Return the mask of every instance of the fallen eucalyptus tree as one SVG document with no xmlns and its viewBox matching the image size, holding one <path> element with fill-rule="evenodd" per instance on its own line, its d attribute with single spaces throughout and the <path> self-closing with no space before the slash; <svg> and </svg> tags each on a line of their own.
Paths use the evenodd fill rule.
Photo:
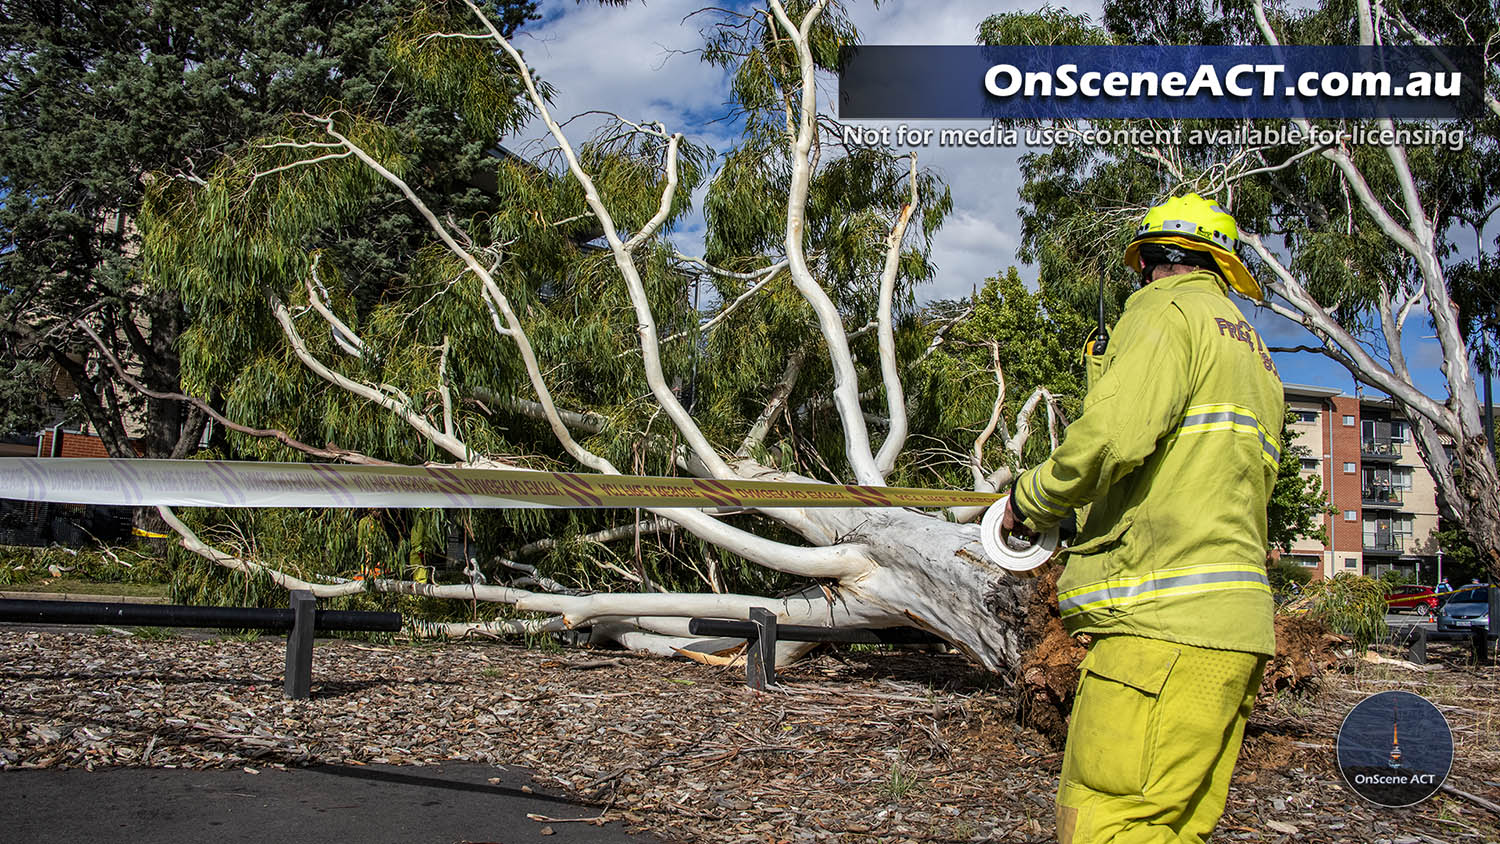
<svg viewBox="0 0 1500 844">
<path fill-rule="evenodd" d="M 426 83 L 460 110 L 516 100 L 545 126 L 557 172 L 501 158 L 494 219 L 456 219 L 423 192 L 394 132 L 372 120 L 340 112 L 292 117 L 285 135 L 260 142 L 205 180 L 158 179 L 142 223 L 151 271 L 208 320 L 187 357 L 208 382 L 218 369 L 230 416 L 267 425 L 289 417 L 309 440 L 359 420 L 353 441 L 317 450 L 277 430 L 276 440 L 317 457 L 364 462 L 430 454 L 460 467 L 535 468 L 539 451 L 595 473 L 637 473 L 652 465 L 717 480 L 848 480 L 875 486 L 910 468 L 911 406 L 902 374 L 924 364 L 971 308 L 937 328 L 898 324 L 898 302 L 929 269 L 924 244 L 948 207 L 947 191 L 910 158 L 873 150 L 832 150 L 837 130 L 820 111 L 818 77 L 849 25 L 825 18 L 828 2 L 770 3 L 762 13 L 735 15 L 710 38 L 710 59 L 736 65 L 748 122 L 745 145 L 730 154 L 708 190 L 709 256 L 693 259 L 666 244 L 664 234 L 687 206 L 684 194 L 703 182 L 704 153 L 664 126 L 611 120 L 605 136 L 579 145 L 550 111 L 546 89 L 480 5 L 425 6 L 410 30 L 392 37 L 409 79 Z M 586 542 L 641 541 L 679 533 L 816 588 L 782 598 L 727 592 L 720 573 L 700 571 L 706 592 L 664 591 L 640 570 L 601 558 L 600 565 L 640 591 L 581 594 L 513 559 L 552 541 L 536 537 L 517 553 L 470 567 L 468 583 L 443 584 L 385 576 L 327 584 L 297 577 L 260 558 L 217 549 L 166 508 L 161 513 L 186 548 L 217 564 L 332 597 L 368 590 L 512 605 L 524 619 L 425 626 L 447 634 L 541 632 L 584 628 L 633 648 L 668 654 L 689 644 L 688 617 L 745 618 L 752 607 L 770 608 L 786 623 L 919 628 L 936 633 L 993 671 L 1017 665 L 1023 652 L 1020 610 L 1031 589 L 983 556 L 974 511 L 789 508 L 646 509 L 625 526 L 592 531 Z M 382 193 L 399 198 L 431 238 L 405 280 L 388 288 L 389 308 L 358 302 L 357 266 L 310 245 L 350 207 Z M 1006 384 L 999 351 L 991 347 L 992 393 L 966 395 L 965 406 L 985 405 L 982 429 L 949 471 L 983 492 L 1005 487 L 1043 408 L 1054 444 L 1061 412 L 1051 392 L 1036 387 L 1006 425 Z M 734 414 L 694 412 L 689 403 L 718 401 L 711 383 L 684 400 L 683 359 L 718 354 L 729 368 L 746 347 L 756 347 L 779 377 L 733 388 Z M 643 384 L 645 393 L 582 407 L 593 386 L 576 382 L 582 368 L 563 347 L 600 330 L 635 341 L 607 363 L 623 382 Z M 578 253 L 563 282 L 615 307 L 560 326 L 533 276 L 548 249 Z M 308 416 L 307 401 L 275 405 L 257 395 L 268 368 L 291 391 L 344 415 L 335 422 Z M 686 294 L 704 277 L 718 284 L 719 307 L 682 328 Z M 495 429 L 522 421 L 539 422 L 552 444 L 528 453 Z M 636 465 L 622 467 L 610 427 L 644 419 L 643 429 L 626 433 Z M 484 583 L 483 567 L 524 577 L 525 586 Z M 766 325 L 773 323 L 796 347 L 766 350 Z M 357 433 L 377 428 L 393 449 L 364 446 Z M 903 335 L 924 337 L 920 355 L 897 342 Z M 985 445 L 999 430 L 1002 455 L 986 459 Z M 445 79 L 468 87 L 455 93 L 430 84 Z M 208 359 L 237 354 L 260 364 Z"/>
</svg>

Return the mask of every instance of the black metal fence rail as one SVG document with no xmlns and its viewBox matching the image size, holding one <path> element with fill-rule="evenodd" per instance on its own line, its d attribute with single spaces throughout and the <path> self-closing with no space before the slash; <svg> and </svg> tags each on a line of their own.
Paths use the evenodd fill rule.
<svg viewBox="0 0 1500 844">
<path fill-rule="evenodd" d="M 762 690 L 775 683 L 775 647 L 778 640 L 856 644 L 938 644 L 945 640 L 928 632 L 912 628 L 843 628 L 778 624 L 775 614 L 760 608 L 751 608 L 749 621 L 742 621 L 711 618 L 694 618 L 689 621 L 690 635 L 745 638 L 747 642 L 746 674 L 748 687 Z"/>
<path fill-rule="evenodd" d="M 399 632 L 403 625 L 401 614 L 391 612 L 317 610 L 316 600 L 309 590 L 293 590 L 290 608 L 255 608 L 0 599 L 0 621 L 25 624 L 159 626 L 223 629 L 253 629 L 287 634 L 288 641 L 284 692 L 288 698 L 306 699 L 310 692 L 314 632 Z"/>
<path fill-rule="evenodd" d="M 297 613 L 293 608 L 258 608 L 65 601 L 0 599 L 0 621 L 41 624 L 114 624 L 128 626 L 189 627 L 216 629 L 255 629 L 270 632 L 288 632 L 294 629 Z M 314 615 L 314 629 L 318 631 L 352 631 L 395 632 L 401 629 L 402 620 L 399 613 L 385 612 L 341 611 L 316 609 Z"/>
</svg>

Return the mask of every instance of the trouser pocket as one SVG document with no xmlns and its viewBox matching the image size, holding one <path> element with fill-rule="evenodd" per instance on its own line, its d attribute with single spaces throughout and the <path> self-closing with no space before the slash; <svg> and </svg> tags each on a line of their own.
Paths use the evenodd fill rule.
<svg viewBox="0 0 1500 844">
<path fill-rule="evenodd" d="M 1081 680 L 1070 725 L 1062 775 L 1064 784 L 1071 783 L 1096 792 L 1114 795 L 1139 795 L 1145 790 L 1160 722 L 1160 694 L 1180 651 L 1167 643 L 1134 637 L 1105 637 L 1096 641 L 1081 666 Z"/>
</svg>

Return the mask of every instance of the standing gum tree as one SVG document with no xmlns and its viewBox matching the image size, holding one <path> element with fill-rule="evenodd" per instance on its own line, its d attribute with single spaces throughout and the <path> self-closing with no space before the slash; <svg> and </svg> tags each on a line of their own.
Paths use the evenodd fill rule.
<svg viewBox="0 0 1500 844">
<path fill-rule="evenodd" d="M 1449 277 L 1494 261 L 1495 243 L 1484 243 L 1483 233 L 1500 197 L 1500 102 L 1496 96 L 1500 23 L 1490 0 L 1461 0 L 1423 5 L 1373 0 L 1269 10 L 1262 0 L 1162 6 L 1127 0 L 1109 0 L 1101 29 L 1084 18 L 1053 11 L 992 16 L 980 27 L 982 43 L 1011 43 L 1472 45 L 1483 53 L 1483 112 L 1441 127 L 1464 135 L 1460 148 L 1411 142 L 1397 130 L 1432 128 L 1431 123 L 1373 120 L 1358 128 L 1392 133 L 1385 144 L 1254 143 L 1254 135 L 1233 132 L 1251 121 L 1113 121 L 1111 128 L 1215 132 L 1213 143 L 1070 145 L 1024 159 L 1023 250 L 1041 264 L 1043 281 L 1091 296 L 1102 275 L 1120 299 L 1132 283 L 1117 259 L 1143 211 L 1166 196 L 1191 191 L 1216 198 L 1237 217 L 1254 271 L 1268 291 L 1267 308 L 1310 331 L 1316 344 L 1281 350 L 1321 354 L 1341 364 L 1356 380 L 1390 395 L 1412 426 L 1417 444 L 1447 508 L 1486 556 L 1491 579 L 1500 579 L 1500 486 L 1470 363 L 1474 356 L 1465 330 L 1475 318 L 1457 305 Z M 1403 347 L 1409 331 L 1428 333 L 1421 312 L 1425 311 L 1437 341 L 1446 396 L 1419 387 Z M 1350 132 L 1353 121 L 1252 121 L 1259 128 Z M 1085 128 L 1070 122 L 1060 127 L 1063 132 Z M 1468 256 L 1460 244 L 1475 244 Z"/>
<path fill-rule="evenodd" d="M 426 188 L 402 147 L 407 138 L 372 114 L 339 110 L 290 116 L 281 132 L 253 143 L 204 181 L 158 176 L 141 222 L 150 278 L 180 296 L 195 319 L 182 344 L 184 385 L 196 395 L 222 395 L 224 415 L 274 437 L 234 436 L 232 447 L 258 459 L 334 458 L 358 462 L 444 462 L 451 465 L 865 484 L 959 482 L 987 492 L 1004 487 L 1031 433 L 1033 416 L 1061 417 L 1049 392 L 1036 388 L 1009 419 L 999 354 L 974 383 L 994 399 L 955 430 L 978 431 L 966 443 L 916 450 L 903 378 L 928 361 L 964 313 L 935 326 L 914 319 L 912 285 L 929 277 L 928 241 L 951 205 L 947 190 L 913 158 L 840 145 L 838 127 L 819 112 L 819 79 L 855 35 L 836 3 L 774 0 L 743 14 L 728 11 L 710 33 L 704 59 L 731 69 L 742 142 L 720 157 L 667 126 L 613 117 L 599 134 L 580 142 L 551 111 L 548 90 L 482 6 L 458 0 L 421 7 L 390 39 L 403 83 L 463 117 L 467 132 L 496 143 L 490 208 L 461 216 Z M 385 577 L 356 582 L 313 582 L 263 556 L 220 550 L 175 513 L 162 511 L 186 548 L 220 564 L 328 596 L 374 591 L 504 603 L 533 617 L 440 626 L 447 633 L 591 629 L 594 637 L 665 654 L 689 644 L 690 616 L 745 617 L 754 606 L 773 610 L 784 622 L 848 626 L 915 626 L 938 634 L 993 671 L 1015 666 L 1023 651 L 1021 617 L 1030 586 L 984 558 L 973 512 L 790 508 L 657 509 L 575 536 L 599 549 L 597 565 L 637 592 L 572 590 L 521 559 L 559 543 L 535 534 L 581 529 L 558 514 L 498 514 L 510 550 L 454 585 Z M 377 194 L 397 191 L 431 235 L 394 273 L 375 276 L 334 246 Z M 550 151 L 532 163 L 497 146 L 519 107 L 546 127 Z M 704 255 L 684 255 L 668 239 L 695 189 L 706 184 Z M 700 579 L 703 591 L 668 590 L 642 561 L 652 544 Z M 767 597 L 732 585 L 811 583 L 793 597 Z M 485 566 L 524 574 L 509 585 L 483 584 Z M 718 305 L 699 311 L 693 292 L 708 284 Z M 607 549 L 615 542 L 634 542 L 634 560 Z M 963 455 L 933 470 L 933 452 Z"/>
</svg>

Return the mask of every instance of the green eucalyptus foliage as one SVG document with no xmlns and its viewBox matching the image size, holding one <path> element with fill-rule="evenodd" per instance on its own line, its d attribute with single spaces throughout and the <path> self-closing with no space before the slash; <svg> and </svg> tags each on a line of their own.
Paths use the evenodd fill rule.
<svg viewBox="0 0 1500 844">
<path fill-rule="evenodd" d="M 1015 432 L 1016 416 L 1035 388 L 1046 388 L 1057 398 L 1063 415 L 1056 420 L 1060 437 L 1067 420 L 1077 416 L 1085 390 L 1081 348 L 1093 327 L 1093 320 L 1058 299 L 1046 284 L 1034 292 L 1028 289 L 1013 266 L 1004 275 L 991 278 L 968 299 L 930 304 L 926 318 L 929 334 L 957 315 L 971 309 L 971 313 L 948 331 L 942 344 L 916 368 L 907 385 L 914 402 L 913 427 L 925 434 L 913 447 L 923 452 L 922 473 L 913 473 L 909 480 L 922 485 L 941 483 L 968 486 L 973 483 L 966 461 L 976 437 L 991 418 L 998 388 L 990 344 L 995 344 L 1006 383 L 1000 426 L 986 443 L 985 473 L 1005 464 L 1016 470 L 1040 461 L 1051 451 L 1046 406 L 1040 403 L 1031 417 L 1031 434 L 1020 457 L 1005 452 L 1003 442 Z"/>
<path fill-rule="evenodd" d="M 978 43 L 996 45 L 1035 45 L 1040 46 L 1061 45 L 1104 46 L 1113 42 L 1108 33 L 1092 23 L 1086 15 L 1072 13 L 1049 4 L 1034 12 L 1006 13 L 990 16 L 979 24 Z"/>
<path fill-rule="evenodd" d="M 1267 565 L 1267 576 L 1272 592 L 1279 600 L 1300 590 L 1312 581 L 1312 570 L 1285 558 L 1281 558 Z"/>
<path fill-rule="evenodd" d="M 1402 569 L 1390 569 L 1380 574 L 1378 579 L 1387 585 L 1388 591 L 1392 588 L 1408 584 L 1415 583 L 1415 574 Z"/>
<path fill-rule="evenodd" d="M 1085 301 L 1103 280 L 1116 310 L 1135 281 L 1118 260 L 1144 210 L 1174 192 L 1211 189 L 1215 170 L 1243 150 L 1215 144 L 1180 144 L 1156 149 L 1161 159 L 1124 146 L 1062 145 L 1023 157 L 1021 257 L 1038 263 L 1043 279 Z M 1290 269 L 1304 280 L 1314 297 L 1378 349 L 1382 346 L 1372 305 L 1379 300 L 1380 286 L 1415 277 L 1411 261 L 1351 199 L 1334 164 L 1315 155 L 1289 163 L 1302 146 L 1290 144 L 1254 151 L 1268 171 L 1235 182 L 1231 209 L 1243 228 L 1280 238 L 1292 260 Z M 980 26 L 983 43 L 1261 44 L 1248 3 L 1145 4 L 1130 0 L 1113 0 L 1106 4 L 1102 27 L 1054 10 L 996 15 Z M 1491 115 L 1462 122 L 1469 141 L 1460 153 L 1438 148 L 1407 147 L 1407 157 L 1425 204 L 1440 216 L 1434 221 L 1440 231 L 1492 214 L 1500 183 L 1495 164 L 1500 163 L 1500 121 Z M 1351 43 L 1352 7 L 1333 2 L 1297 9 L 1270 10 L 1283 43 Z M 1462 0 L 1430 8 L 1401 3 L 1401 13 L 1418 16 L 1438 43 L 1482 42 L 1497 31 L 1493 10 Z M 1400 188 L 1384 148 L 1354 145 L 1349 150 L 1377 196 L 1399 196 Z M 1186 139 L 1194 129 L 1224 128 L 1222 121 L 1184 120 L 1169 122 L 1097 121 L 1098 128 L 1177 128 Z M 1253 273 L 1269 277 L 1269 270 L 1249 260 Z M 1478 28 L 1463 29 L 1463 20 L 1485 20 Z M 1480 244 L 1480 252 L 1494 255 L 1496 244 Z"/>
<path fill-rule="evenodd" d="M 97 549 L 80 549 L 76 553 L 57 547 L 43 549 L 7 546 L 0 549 L 0 584 L 29 583 L 50 577 L 50 569 L 55 566 L 63 570 L 66 579 L 112 583 L 147 584 L 164 582 L 170 574 L 159 556 L 128 548 L 112 548 L 107 552 Z"/>
<path fill-rule="evenodd" d="M 1390 587 L 1383 580 L 1345 573 L 1339 573 L 1330 578 L 1314 581 L 1308 585 L 1303 597 L 1297 603 L 1311 615 L 1321 620 L 1330 630 L 1351 637 L 1360 649 L 1386 636 L 1387 628 L 1384 619 L 1386 608 L 1385 599 Z"/>
<path fill-rule="evenodd" d="M 1484 556 L 1463 527 L 1444 519 L 1440 524 L 1440 529 L 1433 535 L 1438 543 L 1442 553 L 1442 572 L 1451 582 L 1456 584 L 1468 582 L 1472 580 L 1488 580 Z"/>
</svg>

